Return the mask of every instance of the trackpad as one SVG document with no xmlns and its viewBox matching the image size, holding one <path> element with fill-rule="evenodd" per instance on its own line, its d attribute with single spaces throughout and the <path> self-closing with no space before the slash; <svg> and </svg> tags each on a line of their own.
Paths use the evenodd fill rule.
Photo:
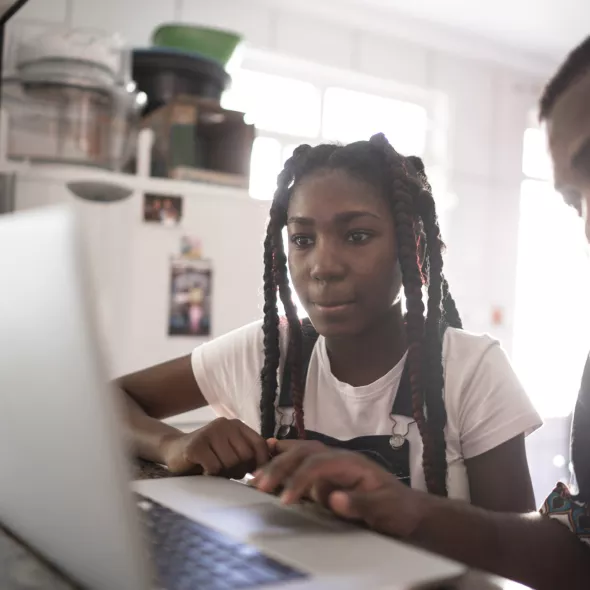
<svg viewBox="0 0 590 590">
<path fill-rule="evenodd" d="M 299 506 L 285 507 L 269 502 L 250 505 L 204 511 L 199 515 L 199 519 L 240 539 L 258 539 L 263 540 L 278 539 L 295 535 L 331 535 L 348 531 L 355 528 L 348 524 L 315 512 L 312 507 L 303 507 Z"/>
</svg>

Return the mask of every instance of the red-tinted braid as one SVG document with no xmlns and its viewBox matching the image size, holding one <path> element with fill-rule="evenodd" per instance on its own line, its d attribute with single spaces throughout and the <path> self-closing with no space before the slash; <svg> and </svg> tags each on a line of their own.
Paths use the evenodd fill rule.
<svg viewBox="0 0 590 590">
<path fill-rule="evenodd" d="M 279 319 L 277 305 L 274 264 L 271 229 L 269 228 L 264 244 L 264 311 L 263 332 L 264 362 L 260 377 L 261 381 L 261 398 L 260 402 L 261 420 L 261 433 L 264 438 L 272 438 L 275 434 L 276 417 L 275 412 L 275 401 L 278 382 L 277 377 L 280 357 L 279 348 Z"/>
<path fill-rule="evenodd" d="M 441 458 L 441 441 L 431 420 L 432 416 L 425 416 L 424 408 L 428 393 L 431 376 L 428 371 L 427 357 L 430 349 L 438 349 L 438 361 L 442 372 L 440 338 L 429 339 L 426 330 L 422 292 L 423 271 L 420 261 L 419 235 L 421 235 L 417 205 L 414 200 L 419 184 L 411 180 L 409 173 L 414 172 L 412 163 L 399 156 L 383 136 L 376 136 L 370 141 L 382 149 L 392 173 L 393 185 L 393 209 L 399 251 L 398 255 L 402 271 L 402 276 L 406 297 L 407 314 L 406 318 L 408 345 L 408 359 L 412 392 L 413 413 L 423 441 L 423 467 L 428 491 L 440 495 L 446 495 L 446 452 L 443 433 L 442 440 L 442 462 Z M 426 234 L 425 254 L 428 258 L 427 264 L 429 277 L 431 261 L 428 255 L 431 245 Z M 442 405 L 442 385 L 437 392 Z M 440 324 L 440 315 L 437 328 Z"/>
<path fill-rule="evenodd" d="M 288 286 L 287 268 L 281 232 L 286 223 L 287 208 L 290 190 L 294 178 L 297 161 L 303 158 L 311 148 L 307 146 L 300 146 L 286 162 L 283 171 L 279 174 L 264 245 L 264 320 L 263 324 L 264 342 L 264 363 L 261 373 L 261 435 L 266 438 L 274 437 L 276 428 L 276 411 L 275 407 L 278 385 L 278 372 L 280 361 L 280 340 L 279 319 L 277 307 L 277 288 L 280 289 L 281 297 L 289 323 L 290 357 L 292 376 L 292 390 L 294 403 L 300 410 L 298 427 L 303 432 L 302 404 L 304 387 L 301 368 L 301 328 Z"/>
<path fill-rule="evenodd" d="M 277 268 L 277 279 L 281 300 L 284 306 L 289 326 L 289 359 L 291 374 L 291 391 L 295 421 L 299 438 L 305 439 L 304 413 L 303 408 L 304 386 L 302 352 L 302 336 L 301 323 L 298 316 L 296 307 L 292 300 L 291 292 L 287 270 L 287 260 L 281 239 L 277 244 L 276 252 Z"/>
<path fill-rule="evenodd" d="M 407 306 L 406 323 L 408 346 L 407 360 L 411 383 L 413 415 L 419 430 L 423 443 L 423 466 L 428 492 L 439 493 L 441 487 L 436 480 L 432 469 L 433 447 L 434 443 L 424 413 L 424 348 L 425 310 L 422 298 L 422 280 L 417 253 L 416 229 L 412 213 L 412 199 L 402 179 L 397 179 L 393 182 L 395 198 L 393 212 L 399 251 L 399 257 Z"/>
<path fill-rule="evenodd" d="M 436 213 L 435 204 L 432 195 L 432 189 L 425 171 L 424 163 L 419 157 L 413 156 L 406 158 L 408 167 L 413 167 L 425 191 L 421 191 L 417 196 L 417 204 L 419 209 L 426 207 L 425 215 L 436 220 Z M 462 322 L 454 300 L 450 293 L 449 285 L 447 280 L 442 274 L 442 304 L 444 315 L 445 324 L 458 329 L 462 329 Z M 439 250 L 442 256 L 445 246 L 440 235 L 440 230 L 436 229 L 438 234 L 436 238 Z M 427 256 L 425 260 L 424 270 L 427 275 L 429 261 Z M 425 216 L 420 212 L 421 218 Z M 442 257 L 441 258 L 441 269 L 442 267 Z"/>
<path fill-rule="evenodd" d="M 448 281 L 443 276 L 442 292 L 443 290 L 443 306 L 445 322 L 451 327 L 462 329 L 463 327 L 462 321 L 454 300 L 450 292 Z"/>
<path fill-rule="evenodd" d="M 393 212 L 398 249 L 398 257 L 402 273 L 402 278 L 406 300 L 406 328 L 408 344 L 407 362 L 410 375 L 413 415 L 423 441 L 425 458 L 431 445 L 424 410 L 423 375 L 424 305 L 422 299 L 422 276 L 419 264 L 417 250 L 417 233 L 412 214 L 412 199 L 406 189 L 404 182 L 398 178 L 393 181 L 393 191 L 395 195 L 393 207 Z M 425 479 L 430 492 L 432 485 L 429 466 L 424 464 Z"/>
<path fill-rule="evenodd" d="M 442 275 L 443 267 L 442 252 L 444 247 L 440 235 L 433 198 L 429 191 L 421 190 L 416 196 L 416 204 L 422 220 L 428 246 L 426 252 L 428 259 L 428 309 L 425 327 L 425 338 L 426 350 L 425 358 L 427 379 L 425 385 L 425 397 L 429 430 L 433 440 L 433 459 L 431 467 L 438 488 L 435 492 L 440 495 L 447 495 L 446 482 L 447 475 L 446 444 L 444 433 L 447 417 L 443 399 L 440 392 L 444 390 L 444 374 L 441 360 L 442 340 L 441 328 L 442 314 Z"/>
</svg>

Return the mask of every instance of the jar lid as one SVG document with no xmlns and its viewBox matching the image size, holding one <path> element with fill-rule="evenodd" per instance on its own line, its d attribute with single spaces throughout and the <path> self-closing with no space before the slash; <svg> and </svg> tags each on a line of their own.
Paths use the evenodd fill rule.
<svg viewBox="0 0 590 590">
<path fill-rule="evenodd" d="M 113 79 L 119 79 L 124 73 L 125 60 L 122 41 L 118 36 L 80 29 L 59 29 L 46 31 L 25 40 L 19 46 L 16 59 L 16 65 L 18 69 L 40 62 L 61 62 L 65 65 L 69 62 L 85 63 L 109 73 Z"/>
</svg>

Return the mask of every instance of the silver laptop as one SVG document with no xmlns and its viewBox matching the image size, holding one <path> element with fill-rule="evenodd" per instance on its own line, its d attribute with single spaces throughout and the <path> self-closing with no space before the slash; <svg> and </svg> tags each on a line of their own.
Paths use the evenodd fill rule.
<svg viewBox="0 0 590 590">
<path fill-rule="evenodd" d="M 99 590 L 258 588 L 416 588 L 458 576 L 465 570 L 462 566 L 332 518 L 310 507 L 283 508 L 276 499 L 236 482 L 204 476 L 130 482 L 129 460 L 125 455 L 117 397 L 107 385 L 94 334 L 91 287 L 86 279 L 82 241 L 74 212 L 68 208 L 52 208 L 0 218 L 0 522 L 83 587 Z"/>
</svg>

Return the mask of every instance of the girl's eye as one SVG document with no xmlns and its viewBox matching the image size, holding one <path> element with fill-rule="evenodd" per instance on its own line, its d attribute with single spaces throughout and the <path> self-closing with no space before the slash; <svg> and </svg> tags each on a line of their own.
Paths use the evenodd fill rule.
<svg viewBox="0 0 590 590">
<path fill-rule="evenodd" d="M 353 231 L 348 234 L 347 239 L 349 242 L 356 243 L 362 243 L 366 241 L 372 237 L 371 233 L 364 231 Z"/>
<path fill-rule="evenodd" d="M 297 248 L 303 248 L 311 246 L 313 243 L 313 239 L 309 236 L 297 234 L 291 237 L 290 240 Z"/>
</svg>

